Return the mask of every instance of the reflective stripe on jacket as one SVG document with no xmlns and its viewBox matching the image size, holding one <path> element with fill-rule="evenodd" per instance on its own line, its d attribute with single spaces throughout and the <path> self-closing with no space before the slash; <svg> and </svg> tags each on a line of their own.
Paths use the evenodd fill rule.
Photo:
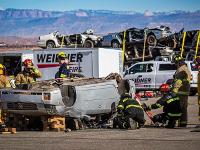
<svg viewBox="0 0 200 150">
<path fill-rule="evenodd" d="M 56 73 L 55 78 L 66 78 L 70 76 L 70 69 L 69 65 L 68 65 L 65 63 L 63 63 L 60 67 L 58 72 Z"/>
<path fill-rule="evenodd" d="M 9 81 L 5 75 L 0 75 L 0 88 L 8 87 L 12 87 L 11 86 L 10 84 Z"/>
<path fill-rule="evenodd" d="M 149 106 L 149 109 L 157 109 L 163 107 L 163 112 L 167 114 L 172 117 L 175 116 L 173 117 L 178 116 L 180 116 L 181 112 L 180 101 L 179 97 L 178 97 L 175 95 L 171 93 L 168 95 L 166 95 L 160 98 L 156 103 Z"/>
<path fill-rule="evenodd" d="M 178 68 L 174 75 L 174 83 L 172 89 L 173 92 L 179 95 L 189 95 L 190 90 L 190 86 L 191 74 L 187 66 L 185 65 L 183 65 L 179 67 Z"/>
<path fill-rule="evenodd" d="M 127 98 L 120 100 L 118 105 L 117 108 L 118 109 L 125 111 L 131 108 L 142 109 L 142 108 L 139 103 L 135 100 L 131 98 Z"/>
<path fill-rule="evenodd" d="M 16 85 L 23 84 L 31 84 L 35 82 L 36 80 L 36 78 L 38 78 L 42 76 L 40 71 L 38 69 L 34 70 L 34 68 L 31 72 L 27 72 L 24 70 L 17 75 L 15 79 L 15 83 Z"/>
</svg>

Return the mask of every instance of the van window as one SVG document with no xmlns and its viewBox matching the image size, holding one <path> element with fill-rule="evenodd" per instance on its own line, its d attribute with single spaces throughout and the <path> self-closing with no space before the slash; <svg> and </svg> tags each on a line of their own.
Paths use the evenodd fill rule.
<svg viewBox="0 0 200 150">
<path fill-rule="evenodd" d="M 198 71 L 198 70 L 197 66 L 193 63 L 190 63 L 191 69 L 191 71 Z"/>
<path fill-rule="evenodd" d="M 176 70 L 178 68 L 174 65 L 176 64 L 160 64 L 159 67 L 159 71 L 163 71 Z"/>
<path fill-rule="evenodd" d="M 146 72 L 152 72 L 153 70 L 153 64 L 138 64 L 129 69 L 129 74 L 133 74 L 141 72 L 145 73 Z"/>
<path fill-rule="evenodd" d="M 16 76 L 20 71 L 21 73 L 21 56 L 0 56 L 1 63 L 4 64 L 5 68 L 6 66 L 6 75 L 9 76 L 13 75 Z"/>
</svg>

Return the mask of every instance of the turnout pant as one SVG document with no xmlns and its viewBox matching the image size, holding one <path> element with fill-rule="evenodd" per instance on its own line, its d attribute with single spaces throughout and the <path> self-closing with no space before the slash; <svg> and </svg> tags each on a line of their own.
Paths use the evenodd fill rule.
<svg viewBox="0 0 200 150">
<path fill-rule="evenodd" d="M 116 128 L 116 126 L 117 126 L 122 129 L 128 129 L 130 126 L 130 120 L 129 120 L 130 118 L 135 121 L 137 122 L 139 127 L 143 126 L 145 122 L 144 115 L 144 113 L 142 109 L 133 108 L 130 112 L 129 110 L 130 113 L 127 113 L 127 112 L 120 116 L 116 116 L 118 117 L 114 118 L 113 123 L 113 127 Z"/>
<path fill-rule="evenodd" d="M 198 96 L 198 104 L 199 110 L 198 114 L 199 120 L 200 122 L 200 96 Z"/>
<path fill-rule="evenodd" d="M 180 101 L 181 111 L 182 114 L 179 121 L 178 126 L 186 126 L 187 124 L 188 117 L 187 113 L 188 101 L 188 96 L 182 95 L 180 96 L 179 97 Z"/>
<path fill-rule="evenodd" d="M 142 109 L 134 108 L 133 110 L 132 108 L 132 111 L 129 111 L 131 112 L 126 115 L 126 118 L 131 118 L 137 122 L 138 122 L 139 126 L 143 126 L 145 122 L 144 115 L 144 113 Z"/>
</svg>

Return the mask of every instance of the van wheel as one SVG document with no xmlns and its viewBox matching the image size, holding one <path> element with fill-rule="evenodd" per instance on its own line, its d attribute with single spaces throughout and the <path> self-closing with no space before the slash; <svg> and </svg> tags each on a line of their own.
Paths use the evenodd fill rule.
<svg viewBox="0 0 200 150">
<path fill-rule="evenodd" d="M 192 90 L 192 92 L 191 90 L 189 96 L 194 96 L 198 93 L 197 92 L 196 90 Z"/>
<path fill-rule="evenodd" d="M 93 48 L 94 46 L 93 42 L 90 40 L 86 40 L 84 44 L 84 47 L 87 48 Z"/>
<path fill-rule="evenodd" d="M 55 43 L 52 41 L 48 41 L 47 44 L 46 48 L 48 49 L 51 48 L 55 48 Z"/>
</svg>

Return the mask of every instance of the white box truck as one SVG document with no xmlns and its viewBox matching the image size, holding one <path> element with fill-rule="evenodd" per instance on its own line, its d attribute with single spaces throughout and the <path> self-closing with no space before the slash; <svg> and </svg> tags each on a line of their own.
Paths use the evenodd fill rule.
<svg viewBox="0 0 200 150">
<path fill-rule="evenodd" d="M 43 77 L 39 80 L 43 80 L 52 79 L 55 77 L 55 73 L 58 71 L 59 65 L 57 58 L 57 54 L 61 51 L 67 52 L 65 53 L 69 55 L 70 64 L 70 68 L 71 72 L 77 73 L 78 72 L 86 77 L 93 77 L 97 78 L 104 77 L 108 75 L 113 72 L 119 73 L 121 76 L 123 72 L 122 53 L 123 52 L 119 49 L 105 48 L 69 48 L 61 48 L 59 49 L 50 49 L 46 50 L 42 49 L 34 50 L 9 51 L 6 51 L 0 52 L 0 63 L 4 64 L 7 69 L 7 74 L 10 75 L 15 75 L 20 72 L 23 68 L 22 62 L 26 59 L 28 58 L 33 60 L 34 65 L 39 68 L 39 69 L 42 73 Z"/>
</svg>

